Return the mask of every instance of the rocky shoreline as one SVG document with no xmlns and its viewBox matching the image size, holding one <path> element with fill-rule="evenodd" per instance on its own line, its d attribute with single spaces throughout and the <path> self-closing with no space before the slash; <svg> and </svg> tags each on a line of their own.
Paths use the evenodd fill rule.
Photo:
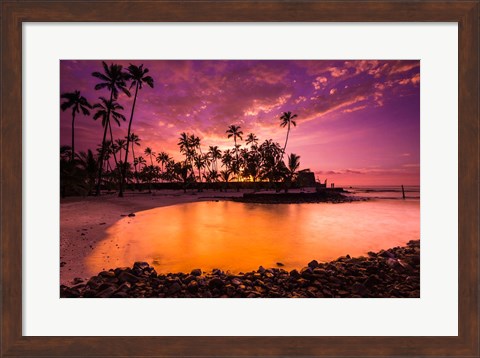
<svg viewBox="0 0 480 358">
<path fill-rule="evenodd" d="M 366 200 L 365 198 L 361 198 L 344 195 L 341 191 L 327 190 L 322 190 L 317 192 L 309 193 L 305 192 L 295 193 L 246 193 L 241 197 L 236 197 L 229 199 L 236 202 L 266 204 L 287 204 L 310 203 L 340 203 Z"/>
<path fill-rule="evenodd" d="M 405 247 L 397 247 L 375 253 L 371 252 L 365 257 L 353 258 L 347 255 L 327 263 L 318 263 L 315 259 L 301 270 L 293 270 L 289 272 L 281 268 L 281 263 L 275 268 L 266 269 L 261 266 L 255 271 L 235 275 L 216 269 L 205 273 L 198 269 L 192 270 L 190 274 L 182 273 L 157 274 L 154 268 L 143 262 L 137 262 L 130 268 L 118 268 L 100 272 L 97 276 L 93 276 L 86 282 L 75 278 L 73 286 L 60 285 L 60 297 L 65 298 L 75 298 L 79 297 L 92 298 L 141 298 L 145 297 L 160 298 L 166 297 L 197 298 L 227 297 L 244 298 L 313 298 L 408 297 L 412 298 L 420 297 L 420 240 L 410 241 Z"/>
</svg>

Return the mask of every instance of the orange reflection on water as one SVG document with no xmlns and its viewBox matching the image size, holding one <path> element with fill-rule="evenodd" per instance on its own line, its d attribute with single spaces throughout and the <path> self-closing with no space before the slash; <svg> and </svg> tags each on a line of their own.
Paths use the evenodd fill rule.
<svg viewBox="0 0 480 358">
<path fill-rule="evenodd" d="M 310 260 L 327 261 L 348 254 L 352 256 L 364 255 L 369 251 L 376 251 L 404 244 L 410 240 L 419 238 L 419 201 L 380 200 L 376 201 L 335 204 L 305 204 L 283 205 L 245 204 L 226 201 L 220 202 L 199 202 L 158 208 L 137 213 L 135 218 L 123 218 L 107 230 L 108 236 L 95 249 L 86 261 L 89 269 L 94 275 L 102 270 L 122 266 L 130 266 L 136 261 L 146 261 L 155 267 L 158 272 L 189 272 L 196 267 L 206 271 L 215 268 L 237 272 L 257 269 L 261 264 L 265 267 L 276 267 L 276 262 L 282 262 L 287 269 L 304 267 Z"/>
</svg>

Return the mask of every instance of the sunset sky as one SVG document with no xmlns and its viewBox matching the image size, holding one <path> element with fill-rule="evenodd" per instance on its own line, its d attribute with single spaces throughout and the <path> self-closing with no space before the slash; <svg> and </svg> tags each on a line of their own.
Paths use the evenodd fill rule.
<svg viewBox="0 0 480 358">
<path fill-rule="evenodd" d="M 165 151 L 178 160 L 182 159 L 177 144 L 180 132 L 193 133 L 201 138 L 203 150 L 207 151 L 209 145 L 217 145 L 222 149 L 233 148 L 233 139 L 228 139 L 225 131 L 230 124 L 240 125 L 245 137 L 251 131 L 262 141 L 272 138 L 283 146 L 287 129 L 279 127 L 281 112 L 290 111 L 298 115 L 296 127 L 292 127 L 286 152 L 300 155 L 300 169 L 310 168 L 319 179 L 341 185 L 420 185 L 420 61 L 289 61 L 285 60 L 271 61 L 199 61 L 107 60 L 127 67 L 131 63 L 147 67 L 156 87 L 144 86 L 138 95 L 132 129 L 141 139 L 141 146 L 134 149 L 140 154 L 148 145 L 156 152 Z M 78 90 L 93 104 L 97 102 L 99 96 L 110 97 L 107 89 L 93 90 L 99 80 L 90 75 L 95 71 L 103 72 L 101 60 L 63 60 L 60 64 L 60 93 Z M 77 152 L 96 148 L 101 143 L 103 132 L 101 120 L 93 121 L 93 113 L 89 118 L 78 114 L 75 123 L 75 148 Z M 126 108 L 123 113 L 128 120 L 119 127 L 112 123 L 114 138 L 125 138 L 133 99 L 122 94 L 117 101 Z M 71 145 L 71 109 L 60 113 L 60 145 Z"/>
</svg>

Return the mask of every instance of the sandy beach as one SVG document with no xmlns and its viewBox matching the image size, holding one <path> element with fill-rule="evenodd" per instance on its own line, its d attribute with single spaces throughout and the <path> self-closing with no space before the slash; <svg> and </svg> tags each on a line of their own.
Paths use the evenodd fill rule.
<svg viewBox="0 0 480 358">
<path fill-rule="evenodd" d="M 200 192 L 190 190 L 185 193 L 181 190 L 163 190 L 150 193 L 146 192 L 127 192 L 123 198 L 119 198 L 116 194 L 106 195 L 99 197 L 72 198 L 62 199 L 60 206 L 60 265 L 61 269 L 60 284 L 70 285 L 75 278 L 87 279 L 92 274 L 87 272 L 84 263 L 85 259 L 100 241 L 105 238 L 107 229 L 121 219 L 129 214 L 153 208 L 205 200 L 211 200 L 229 197 L 239 197 L 243 195 L 242 191 L 238 192 L 232 189 L 226 192 L 207 190 Z"/>
</svg>

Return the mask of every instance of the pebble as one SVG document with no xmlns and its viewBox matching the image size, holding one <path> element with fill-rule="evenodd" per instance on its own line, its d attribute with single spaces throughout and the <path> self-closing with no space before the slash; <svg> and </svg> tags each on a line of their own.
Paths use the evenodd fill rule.
<svg viewBox="0 0 480 358">
<path fill-rule="evenodd" d="M 316 260 L 312 260 L 304 267 L 298 270 L 294 269 L 289 272 L 281 268 L 267 268 L 260 266 L 258 270 L 234 275 L 216 268 L 209 272 L 204 272 L 200 269 L 194 269 L 189 273 L 180 273 L 158 274 L 152 266 L 145 262 L 135 262 L 132 267 L 121 267 L 103 271 L 89 279 L 86 283 L 80 278 L 75 278 L 71 287 L 60 285 L 60 296 L 74 298 L 81 297 L 114 298 L 141 297 L 197 297 L 201 298 L 222 297 L 255 298 L 262 297 L 279 298 L 298 298 L 347 297 L 351 298 L 370 297 L 386 298 L 391 297 L 420 297 L 420 241 L 410 241 L 405 247 L 397 247 L 375 253 L 371 252 L 367 257 L 350 258 L 347 254 L 332 262 L 320 263 Z"/>
<path fill-rule="evenodd" d="M 191 271 L 191 275 L 196 276 L 201 276 L 202 274 L 202 270 L 200 269 L 195 269 Z"/>
<path fill-rule="evenodd" d="M 118 275 L 118 277 L 119 281 L 124 282 L 126 282 L 135 283 L 139 281 L 139 278 L 136 276 L 128 272 L 124 271 Z"/>
</svg>

